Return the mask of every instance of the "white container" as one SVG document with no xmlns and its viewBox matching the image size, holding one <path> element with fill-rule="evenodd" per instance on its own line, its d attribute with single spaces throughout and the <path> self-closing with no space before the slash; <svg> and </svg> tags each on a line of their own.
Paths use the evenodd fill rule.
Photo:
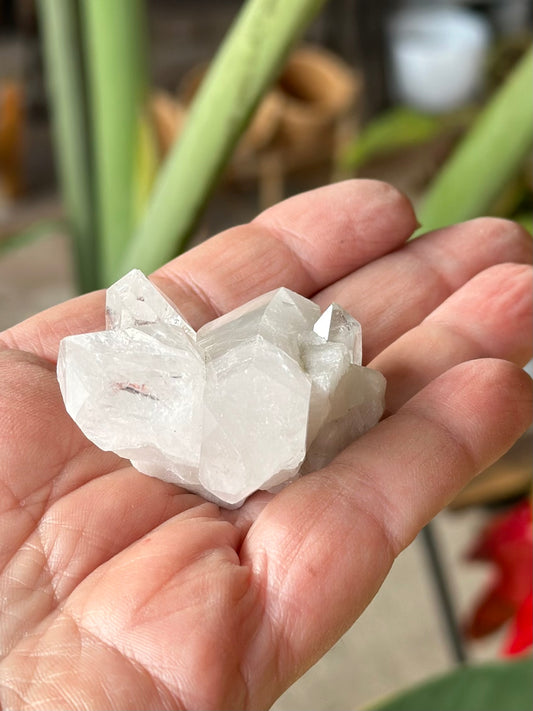
<svg viewBox="0 0 533 711">
<path fill-rule="evenodd" d="M 397 100 L 420 110 L 439 114 L 460 107 L 472 100 L 482 85 L 487 51 L 490 39 L 490 28 L 484 18 L 462 8 L 449 6 L 443 7 L 426 7 L 404 9 L 393 16 L 388 27 L 391 45 L 393 84 L 393 91 Z"/>
</svg>

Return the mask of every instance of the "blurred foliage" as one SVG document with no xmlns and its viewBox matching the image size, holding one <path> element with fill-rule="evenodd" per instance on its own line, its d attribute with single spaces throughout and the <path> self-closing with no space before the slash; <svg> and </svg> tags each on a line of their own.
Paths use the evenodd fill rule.
<svg viewBox="0 0 533 711">
<path fill-rule="evenodd" d="M 513 218 L 526 229 L 529 233 L 533 235 L 533 209 L 528 212 L 520 212 L 514 215 Z"/>
<path fill-rule="evenodd" d="M 490 95 L 504 82 L 516 65 L 528 50 L 532 42 L 532 34 L 530 28 L 524 28 L 523 30 L 512 34 L 507 34 L 495 40 L 490 49 L 487 61 L 487 90 Z"/>
<path fill-rule="evenodd" d="M 475 115 L 475 109 L 469 109 L 446 115 L 431 115 L 403 106 L 399 106 L 383 112 L 368 124 L 357 137 L 344 148 L 340 157 L 341 168 L 357 171 L 365 163 L 377 157 L 403 149 L 422 145 L 450 130 L 466 127 Z"/>
<path fill-rule="evenodd" d="M 533 99 L 531 92 L 533 77 L 533 50 L 529 50 L 515 66 L 505 81 L 482 109 L 473 125 L 463 138 L 430 186 L 417 213 L 424 231 L 463 221 L 486 213 L 521 169 L 526 161 L 533 143 Z"/>
<path fill-rule="evenodd" d="M 81 63 L 86 72 L 84 84 L 88 117 L 88 137 L 91 154 L 91 175 L 94 194 L 92 207 L 97 238 L 98 258 L 97 278 L 103 284 L 112 282 L 137 222 L 136 216 L 143 210 L 155 171 L 157 156 L 155 137 L 151 140 L 144 116 L 148 93 L 146 18 L 146 6 L 144 0 L 81 0 L 79 29 L 82 51 Z M 54 4 L 55 0 L 42 0 L 43 11 Z"/>
<path fill-rule="evenodd" d="M 533 208 L 531 177 L 531 147 L 533 143 L 533 100 L 530 89 L 533 79 L 533 57 L 529 39 L 525 53 L 522 39 L 502 56 L 502 50 L 492 60 L 491 83 L 505 71 L 506 75 L 483 106 L 471 106 L 448 114 L 430 115 L 402 106 L 393 108 L 379 115 L 367 124 L 356 138 L 344 147 L 339 159 L 341 167 L 357 175 L 363 166 L 374 159 L 417 147 L 429 146 L 443 136 L 462 136 L 448 159 L 435 176 L 425 194 L 418 212 L 422 227 L 417 234 L 439 227 L 485 214 L 517 218 L 530 230 L 532 225 L 528 214 Z"/>
<path fill-rule="evenodd" d="M 325 0 L 300 0 L 273 4 L 268 0 L 247 0 L 221 46 L 195 99 L 182 133 L 160 167 L 152 129 L 147 113 L 146 3 L 139 0 L 40 0 L 42 32 L 59 168 L 68 219 L 75 246 L 79 286 L 82 291 L 106 285 L 134 266 L 149 272 L 184 249 L 216 181 L 259 102 L 283 64 L 287 54 Z M 405 148 L 427 144 L 449 131 L 461 131 L 472 122 L 468 131 L 429 189 L 418 213 L 425 230 L 473 217 L 481 213 L 510 214 L 528 212 L 528 191 L 516 177 L 531 146 L 533 113 L 530 88 L 532 56 L 521 44 L 495 53 L 490 76 L 496 79 L 523 55 L 473 122 L 471 108 L 444 116 L 427 116 L 406 108 L 396 108 L 372 121 L 343 154 L 341 163 L 354 171 L 371 158 Z"/>
<path fill-rule="evenodd" d="M 148 273 L 183 250 L 214 185 L 259 102 L 285 61 L 287 54 L 325 0 L 293 0 L 289 3 L 254 0 L 245 2 L 221 46 L 193 102 L 182 134 L 156 174 L 157 161 L 155 143 L 147 116 L 146 3 L 141 0 L 40 0 L 39 6 L 57 156 L 67 216 L 75 244 L 79 289 L 85 291 L 107 285 L 135 266 Z"/>
<path fill-rule="evenodd" d="M 52 125 L 54 137 L 56 160 L 65 210 L 68 216 L 69 228 L 72 240 L 78 287 L 80 291 L 88 291 L 98 283 L 98 262 L 92 172 L 92 158 L 89 142 L 89 123 L 85 90 L 85 75 L 81 59 L 81 40 L 78 3 L 71 0 L 42 0 L 39 4 L 41 33 L 48 91 L 53 118 Z"/>
<path fill-rule="evenodd" d="M 37 240 L 48 237 L 52 234 L 65 229 L 65 225 L 64 221 L 59 219 L 49 220 L 39 220 L 30 226 L 15 233 L 7 237 L 0 239 L 0 256 L 8 252 L 25 246 L 32 243 Z"/>
<path fill-rule="evenodd" d="M 372 711 L 427 711 L 431 709 L 435 711 L 529 711 L 533 708 L 532 659 L 528 657 L 517 661 L 493 663 L 460 668 L 439 678 L 415 687 L 376 706 L 372 706 Z"/>
</svg>

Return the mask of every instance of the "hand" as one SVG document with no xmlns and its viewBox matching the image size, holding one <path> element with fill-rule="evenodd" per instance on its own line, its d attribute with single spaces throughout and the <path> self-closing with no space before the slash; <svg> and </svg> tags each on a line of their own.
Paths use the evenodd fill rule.
<svg viewBox="0 0 533 711">
<path fill-rule="evenodd" d="M 1 334 L 0 373 L 0 659 L 0 707 L 14 709 L 254 709 L 267 707 L 338 639 L 372 600 L 396 556 L 469 479 L 508 449 L 528 425 L 532 383 L 520 368 L 530 357 L 531 238 L 514 223 L 484 218 L 447 228 L 405 244 L 417 224 L 409 202 L 390 186 L 370 181 L 350 181 L 300 195 L 269 209 L 250 224 L 228 230 L 163 267 L 152 276 L 195 327 L 267 290 L 283 285 L 315 299 L 323 307 L 336 300 L 363 323 L 364 361 L 383 372 L 388 381 L 387 419 L 346 449 L 329 467 L 301 479 L 276 495 L 257 493 L 240 510 L 228 512 L 189 493 L 138 473 L 129 463 L 88 443 L 64 409 L 53 368 L 61 337 L 104 327 L 104 293 L 82 296 L 36 316 Z"/>
</svg>

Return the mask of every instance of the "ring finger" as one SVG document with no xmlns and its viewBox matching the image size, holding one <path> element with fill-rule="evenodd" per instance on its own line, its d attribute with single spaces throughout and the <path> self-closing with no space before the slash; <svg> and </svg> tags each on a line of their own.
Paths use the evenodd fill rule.
<svg viewBox="0 0 533 711">
<path fill-rule="evenodd" d="M 509 360 L 522 367 L 531 357 L 531 326 L 533 305 L 530 297 L 532 277 L 532 268 L 526 265 L 501 264 L 481 272 L 446 300 L 418 325 L 411 329 L 389 346 L 369 364 L 383 373 L 387 379 L 387 411 L 394 412 L 431 381 L 452 367 L 464 361 L 485 357 Z"/>
</svg>

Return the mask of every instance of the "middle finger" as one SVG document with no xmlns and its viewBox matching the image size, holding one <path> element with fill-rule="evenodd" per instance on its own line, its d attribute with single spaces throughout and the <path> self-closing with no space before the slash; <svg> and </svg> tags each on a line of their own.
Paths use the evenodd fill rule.
<svg viewBox="0 0 533 711">
<path fill-rule="evenodd" d="M 323 309 L 334 300 L 350 312 L 363 325 L 363 361 L 367 363 L 405 332 L 417 325 L 455 291 L 481 271 L 501 262 L 530 263 L 532 252 L 531 238 L 525 230 L 513 222 L 492 218 L 480 218 L 468 222 L 438 230 L 410 243 L 374 262 L 368 264 L 317 294 L 315 299 Z"/>
</svg>

